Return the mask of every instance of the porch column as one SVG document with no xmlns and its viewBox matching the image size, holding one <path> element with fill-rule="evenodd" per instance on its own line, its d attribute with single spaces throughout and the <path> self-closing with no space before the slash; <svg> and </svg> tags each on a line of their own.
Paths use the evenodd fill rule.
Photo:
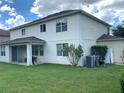
<svg viewBox="0 0 124 93">
<path fill-rule="evenodd" d="M 27 66 L 33 65 L 32 64 L 32 45 L 33 44 L 29 43 L 27 45 Z"/>
</svg>

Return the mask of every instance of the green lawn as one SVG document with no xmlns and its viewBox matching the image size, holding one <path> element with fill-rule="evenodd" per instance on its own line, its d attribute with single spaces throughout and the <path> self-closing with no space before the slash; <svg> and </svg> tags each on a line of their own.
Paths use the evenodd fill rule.
<svg viewBox="0 0 124 93">
<path fill-rule="evenodd" d="M 121 91 L 119 79 L 121 75 L 121 74 L 124 70 L 124 66 L 108 65 L 106 67 L 96 68 L 91 68 L 93 69 L 87 68 L 75 68 L 67 66 L 55 65 L 46 64 L 42 65 L 35 66 L 29 67 L 14 65 L 10 64 L 0 63 L 0 93 L 121 93 Z"/>
</svg>

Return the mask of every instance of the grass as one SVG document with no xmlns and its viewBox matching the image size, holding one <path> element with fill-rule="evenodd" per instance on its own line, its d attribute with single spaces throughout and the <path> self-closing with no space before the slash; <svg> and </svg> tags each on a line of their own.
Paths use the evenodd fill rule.
<svg viewBox="0 0 124 93">
<path fill-rule="evenodd" d="M 121 93 L 121 88 L 119 80 L 120 77 L 122 72 L 123 72 L 124 68 L 123 66 L 111 65 L 107 65 L 106 67 L 96 68 L 75 68 L 67 66 L 55 65 L 46 64 L 42 65 L 35 66 L 29 67 L 14 65 L 10 64 L 0 63 L 0 93 Z"/>
</svg>

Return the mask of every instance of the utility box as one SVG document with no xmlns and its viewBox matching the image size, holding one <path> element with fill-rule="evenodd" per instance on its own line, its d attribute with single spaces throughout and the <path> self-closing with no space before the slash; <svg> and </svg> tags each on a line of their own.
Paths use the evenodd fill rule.
<svg viewBox="0 0 124 93">
<path fill-rule="evenodd" d="M 92 68 L 95 67 L 99 66 L 99 57 L 97 56 L 87 56 L 86 59 L 86 67 Z"/>
</svg>

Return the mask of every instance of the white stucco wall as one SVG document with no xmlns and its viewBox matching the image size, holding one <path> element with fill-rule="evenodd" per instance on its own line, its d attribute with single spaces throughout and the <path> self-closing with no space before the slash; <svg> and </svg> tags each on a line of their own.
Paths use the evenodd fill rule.
<svg viewBox="0 0 124 93">
<path fill-rule="evenodd" d="M 91 46 L 96 45 L 96 39 L 97 39 L 104 34 L 107 34 L 108 32 L 108 27 L 90 18 L 86 16 L 82 15 L 78 15 L 78 23 L 79 21 L 78 25 L 79 31 L 83 46 L 84 46 L 84 48 L 86 55 L 89 55 L 90 54 L 90 50 Z"/>
<path fill-rule="evenodd" d="M 57 56 L 56 51 L 56 44 L 59 43 L 67 43 L 71 44 L 72 43 L 76 45 L 76 46 L 80 44 L 82 45 L 84 50 L 84 54 L 85 56 L 90 54 L 90 48 L 91 46 L 96 44 L 96 39 L 102 35 L 107 33 L 108 28 L 104 25 L 87 17 L 80 14 L 77 14 L 73 15 L 61 18 L 47 22 L 45 22 L 47 29 L 46 27 L 46 32 L 40 32 L 40 24 L 35 25 L 28 27 L 24 28 L 26 29 L 26 35 L 24 36 L 21 35 L 21 29 L 13 31 L 11 31 L 11 40 L 18 38 L 33 36 L 34 36 L 41 39 L 45 40 L 46 42 L 44 49 L 44 56 L 42 57 L 38 57 L 39 62 L 44 63 L 56 63 L 65 64 L 69 64 L 69 63 L 66 57 L 61 57 Z M 56 21 L 60 19 L 63 19 L 66 18 L 68 23 L 68 31 L 66 32 L 62 32 L 56 33 Z"/>
<path fill-rule="evenodd" d="M 99 39 L 97 38 L 104 34 L 107 34 L 108 32 L 108 27 L 92 19 L 87 17 L 88 16 L 81 15 L 80 14 L 78 18 L 79 22 L 79 26 L 78 24 L 80 30 L 80 34 L 83 40 L 84 39 L 90 40 L 94 40 Z"/>
</svg>

